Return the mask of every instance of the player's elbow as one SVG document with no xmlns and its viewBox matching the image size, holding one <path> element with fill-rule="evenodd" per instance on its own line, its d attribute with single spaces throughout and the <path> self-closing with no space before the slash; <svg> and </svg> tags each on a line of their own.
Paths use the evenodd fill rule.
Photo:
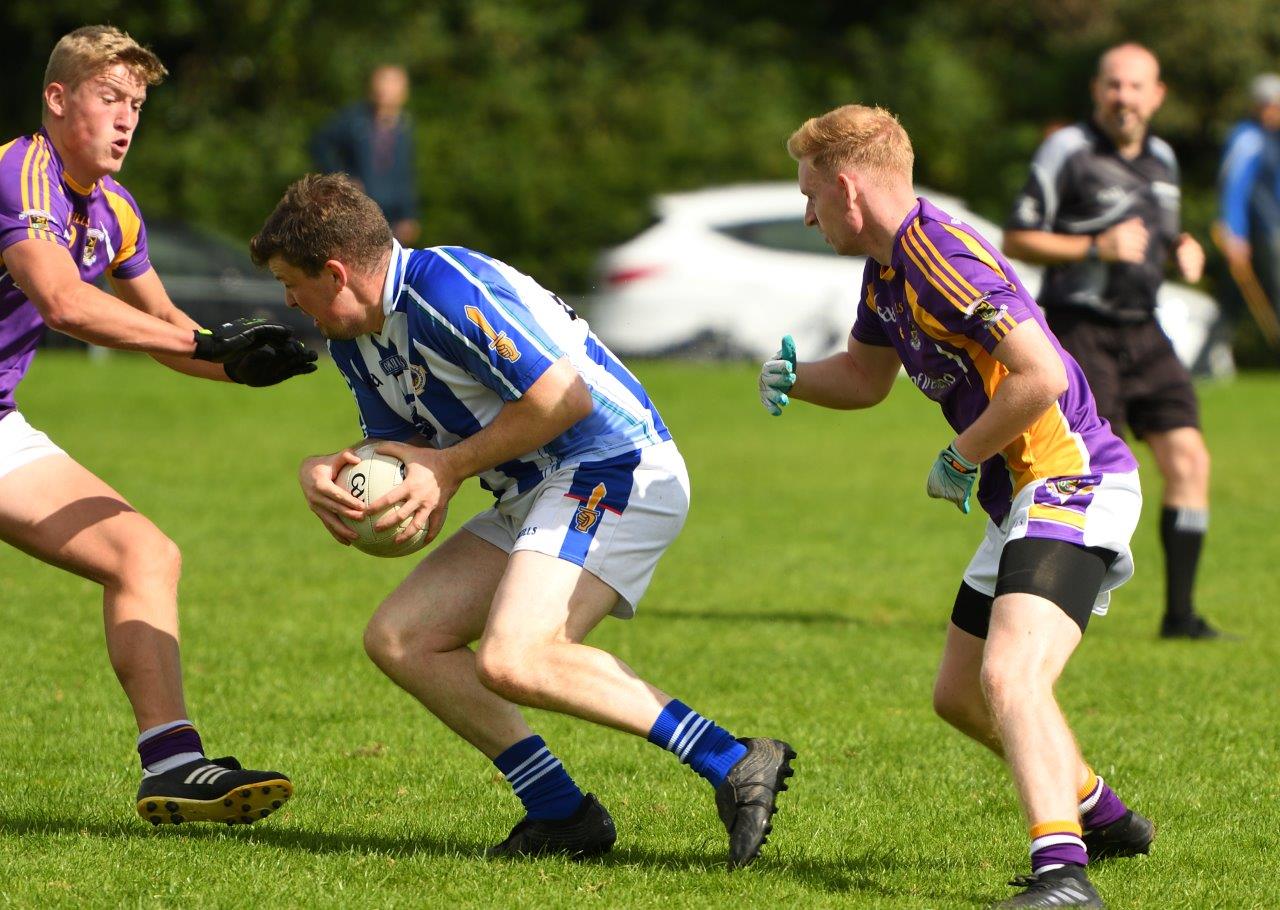
<svg viewBox="0 0 1280 910">
<path fill-rule="evenodd" d="M 575 424 L 589 416 L 595 407 L 589 388 L 581 376 L 575 376 L 574 380 L 569 386 L 562 400 L 566 418 L 571 420 L 571 425 Z"/>
<path fill-rule="evenodd" d="M 1050 407 L 1069 389 L 1069 382 L 1065 367 L 1059 358 L 1055 358 L 1051 361 L 1047 361 L 1038 372 L 1038 384 L 1045 409 Z"/>
<path fill-rule="evenodd" d="M 575 422 L 586 419 L 595 408 L 595 403 L 591 397 L 591 391 L 582 380 L 580 375 L 566 396 L 568 406 Z"/>
<path fill-rule="evenodd" d="M 79 304 L 78 295 L 73 291 L 57 291 L 47 295 L 36 303 L 45 324 L 50 328 L 64 334 L 76 336 L 88 326 L 89 314 L 86 308 Z"/>
</svg>

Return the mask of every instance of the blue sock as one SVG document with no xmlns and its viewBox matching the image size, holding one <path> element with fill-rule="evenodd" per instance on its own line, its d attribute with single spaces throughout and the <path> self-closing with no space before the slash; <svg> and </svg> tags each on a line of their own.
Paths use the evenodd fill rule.
<svg viewBox="0 0 1280 910">
<path fill-rule="evenodd" d="M 678 700 L 674 699 L 665 706 L 648 734 L 649 741 L 675 754 L 716 788 L 722 783 L 729 771 L 746 753 L 747 749 L 728 732 L 707 718 L 703 717 Z"/>
<path fill-rule="evenodd" d="M 514 744 L 493 760 L 522 802 L 529 817 L 533 819 L 566 819 L 582 805 L 583 793 L 569 776 L 558 758 L 551 753 L 540 736 L 534 735 Z"/>
</svg>

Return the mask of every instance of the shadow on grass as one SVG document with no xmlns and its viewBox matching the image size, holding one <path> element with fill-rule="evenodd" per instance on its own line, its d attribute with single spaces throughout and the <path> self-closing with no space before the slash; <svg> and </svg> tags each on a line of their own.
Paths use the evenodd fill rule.
<svg viewBox="0 0 1280 910">
<path fill-rule="evenodd" d="M 107 823 L 87 822 L 66 818 L 0 816 L 0 835 L 50 835 L 67 834 L 115 839 L 124 838 L 137 840 L 240 841 L 316 853 L 344 853 L 357 852 L 398 857 L 423 854 L 466 858 L 469 854 L 479 859 L 484 849 L 469 841 L 443 839 L 420 835 L 391 836 L 345 832 L 326 832 L 304 829 L 266 826 L 226 826 L 213 824 L 150 827 L 145 824 L 126 821 Z"/>
<path fill-rule="evenodd" d="M 828 611 L 745 610 L 703 611 L 689 609 L 662 607 L 645 607 L 644 616 L 672 619 L 743 623 L 789 623 L 809 625 L 860 626 L 867 625 L 866 619 Z"/>
<path fill-rule="evenodd" d="M 166 842 L 242 842 L 318 854 L 360 853 L 400 859 L 418 856 L 450 858 L 511 866 L 538 863 L 539 859 L 489 861 L 483 856 L 487 843 L 414 834 L 395 836 L 278 827 L 193 825 L 150 827 L 128 820 L 108 823 L 80 821 L 70 818 L 0 816 L 0 835 L 36 836 L 65 835 Z M 945 906 L 962 906 L 974 900 L 953 893 L 931 892 L 912 886 L 920 880 L 891 855 L 865 852 L 856 857 L 821 861 L 768 849 L 750 869 L 734 872 L 734 878 L 787 876 L 800 886 L 833 894 L 870 894 L 940 901 Z M 723 845 L 707 843 L 694 850 L 666 850 L 620 845 L 604 857 L 583 862 L 598 868 L 644 867 L 710 875 L 727 875 Z M 886 883 L 896 879 L 903 882 L 899 888 Z M 563 863 L 567 861 L 557 858 L 546 862 Z"/>
</svg>

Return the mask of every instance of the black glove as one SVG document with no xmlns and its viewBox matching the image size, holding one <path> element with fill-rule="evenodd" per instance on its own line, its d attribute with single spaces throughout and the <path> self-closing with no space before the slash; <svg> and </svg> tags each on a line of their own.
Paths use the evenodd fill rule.
<svg viewBox="0 0 1280 910">
<path fill-rule="evenodd" d="M 262 387 L 276 384 L 295 376 L 316 372 L 317 353 L 295 339 L 283 344 L 269 344 L 238 355 L 224 364 L 225 373 L 232 381 L 254 387 Z"/>
<path fill-rule="evenodd" d="M 292 328 L 258 317 L 241 317 L 222 324 L 212 329 L 198 329 L 194 331 L 195 344 L 194 359 L 223 363 L 242 353 L 270 343 L 286 344 L 292 336 Z"/>
</svg>

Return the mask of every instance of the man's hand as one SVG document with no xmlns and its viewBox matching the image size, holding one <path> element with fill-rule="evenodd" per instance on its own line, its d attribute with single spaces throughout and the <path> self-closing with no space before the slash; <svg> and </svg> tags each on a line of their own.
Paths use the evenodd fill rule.
<svg viewBox="0 0 1280 910">
<path fill-rule="evenodd" d="M 786 335 L 782 340 L 780 348 L 774 358 L 764 362 L 759 376 L 758 385 L 761 404 L 773 416 L 780 416 L 790 400 L 787 394 L 796 381 L 796 351 L 792 336 Z"/>
<path fill-rule="evenodd" d="M 241 317 L 222 324 L 212 329 L 196 329 L 194 333 L 195 349 L 192 355 L 193 359 L 224 363 L 245 352 L 273 343 L 283 345 L 292 338 L 291 327 L 259 317 Z"/>
<path fill-rule="evenodd" d="M 1243 265 L 1252 266 L 1252 246 L 1248 239 L 1236 236 L 1220 222 L 1215 225 L 1214 238 L 1226 259 L 1229 265 L 1237 268 Z"/>
<path fill-rule="evenodd" d="M 1205 262 L 1205 254 L 1200 244 L 1188 233 L 1182 233 L 1175 245 L 1174 252 L 1179 270 L 1184 280 L 1193 284 L 1198 282 L 1202 276 Z"/>
<path fill-rule="evenodd" d="M 1115 225 L 1098 235 L 1095 241 L 1099 258 L 1108 262 L 1121 262 L 1133 264 L 1139 264 L 1145 261 L 1149 237 L 1148 232 L 1141 218 L 1135 217 Z"/>
<path fill-rule="evenodd" d="M 339 473 L 347 465 L 359 464 L 362 459 L 349 449 L 334 454 L 317 456 L 305 459 L 300 466 L 298 479 L 308 505 L 335 539 L 344 545 L 349 545 L 358 538 L 357 534 L 340 520 L 339 516 L 344 515 L 353 520 L 360 520 L 365 514 L 363 504 L 335 482 Z"/>
<path fill-rule="evenodd" d="M 232 381 L 254 387 L 263 387 L 273 385 L 295 376 L 316 372 L 317 353 L 295 339 L 283 344 L 271 343 L 235 356 L 224 364 L 225 373 Z"/>
<path fill-rule="evenodd" d="M 396 536 L 396 542 L 403 542 L 426 527 L 428 544 L 439 534 L 447 514 L 447 505 L 465 478 L 456 476 L 446 455 L 440 450 L 394 442 L 386 442 L 378 444 L 375 451 L 398 458 L 406 465 L 406 473 L 402 483 L 370 505 L 369 513 L 376 514 L 392 506 L 397 506 L 375 523 L 375 530 L 383 531 L 398 525 L 407 515 L 412 514 L 413 518 Z"/>
<path fill-rule="evenodd" d="M 979 466 L 960 455 L 953 442 L 939 454 L 930 472 L 927 483 L 927 492 L 930 497 L 952 501 L 963 514 L 970 514 L 970 498 L 978 473 Z"/>
</svg>

